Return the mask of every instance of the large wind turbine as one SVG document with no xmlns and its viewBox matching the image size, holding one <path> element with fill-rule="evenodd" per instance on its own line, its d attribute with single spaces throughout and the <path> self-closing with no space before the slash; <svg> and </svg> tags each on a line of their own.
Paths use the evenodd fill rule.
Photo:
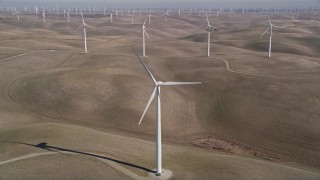
<svg viewBox="0 0 320 180">
<path fill-rule="evenodd" d="M 214 27 L 210 25 L 210 23 L 208 19 L 208 16 L 206 15 L 208 25 L 206 31 L 208 31 L 208 58 L 210 56 L 210 52 L 211 38 L 211 32 L 212 32 L 216 29 Z"/>
<path fill-rule="evenodd" d="M 143 56 L 145 57 L 146 56 L 145 53 L 145 34 L 149 40 L 150 39 L 145 29 L 145 24 L 148 17 L 148 15 L 145 19 L 145 20 L 142 27 L 142 33 L 143 37 L 142 35 L 143 47 Z"/>
<path fill-rule="evenodd" d="M 96 29 L 86 24 L 84 19 L 83 14 L 81 14 L 82 16 L 83 24 L 79 27 L 83 27 L 84 37 L 84 43 L 85 53 L 89 52 L 87 50 L 87 40 L 86 31 L 86 27 L 88 27 L 95 30 Z"/>
<path fill-rule="evenodd" d="M 272 43 L 272 37 L 273 31 L 273 27 L 280 28 L 284 28 L 282 27 L 273 25 L 271 22 L 270 18 L 269 21 L 270 27 L 259 37 L 262 38 L 266 32 L 270 29 L 269 45 L 269 54 L 268 52 L 269 59 L 271 57 Z"/>
<path fill-rule="evenodd" d="M 161 95 L 160 90 L 161 86 L 171 86 L 184 85 L 188 85 L 201 84 L 201 82 L 168 82 L 156 81 L 156 80 L 150 70 L 137 53 L 135 49 L 133 48 L 136 54 L 151 78 L 155 84 L 154 90 L 153 90 L 150 98 L 139 122 L 139 126 L 140 125 L 145 115 L 151 104 L 151 103 L 156 96 L 157 100 L 157 131 L 156 150 L 156 174 L 157 176 L 161 176 L 162 172 L 162 158 L 161 129 Z"/>
</svg>

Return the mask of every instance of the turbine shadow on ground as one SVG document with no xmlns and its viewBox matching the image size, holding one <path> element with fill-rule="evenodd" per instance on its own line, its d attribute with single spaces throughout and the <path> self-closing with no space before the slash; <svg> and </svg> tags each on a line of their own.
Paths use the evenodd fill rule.
<svg viewBox="0 0 320 180">
<path fill-rule="evenodd" d="M 39 148 L 46 150 L 60 153 L 65 154 L 64 152 L 69 152 L 71 153 L 84 155 L 88 156 L 102 159 L 110 161 L 123 165 L 128 166 L 145 171 L 149 173 L 156 173 L 156 171 L 134 164 L 122 161 L 108 157 L 90 153 L 79 151 L 63 148 L 47 145 L 49 144 L 45 142 L 43 142 L 35 145 L 31 144 L 18 142 L 7 142 L 10 143 L 21 144 L 34 147 Z M 68 154 L 66 154 L 66 155 L 70 155 Z"/>
</svg>

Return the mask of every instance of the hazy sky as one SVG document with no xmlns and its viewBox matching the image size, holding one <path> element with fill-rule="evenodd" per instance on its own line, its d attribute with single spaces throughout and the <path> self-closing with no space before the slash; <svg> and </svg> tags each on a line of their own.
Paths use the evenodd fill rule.
<svg viewBox="0 0 320 180">
<path fill-rule="evenodd" d="M 185 6 L 187 7 L 191 6 L 200 7 L 212 7 L 225 6 L 232 7 L 230 6 L 237 7 L 252 7 L 257 6 L 261 7 L 266 6 L 271 7 L 284 6 L 291 7 L 296 6 L 294 7 L 301 6 L 320 6 L 320 0 L 0 0 L 0 3 L 4 4 L 5 3 L 14 3 L 14 4 L 23 2 L 26 3 L 37 3 L 41 4 L 50 3 L 58 4 L 71 3 L 80 5 L 84 3 L 89 4 L 102 4 L 100 3 L 107 4 L 117 5 L 138 6 L 152 6 L 156 7 L 163 6 L 161 7 L 168 6 L 181 7 Z"/>
</svg>

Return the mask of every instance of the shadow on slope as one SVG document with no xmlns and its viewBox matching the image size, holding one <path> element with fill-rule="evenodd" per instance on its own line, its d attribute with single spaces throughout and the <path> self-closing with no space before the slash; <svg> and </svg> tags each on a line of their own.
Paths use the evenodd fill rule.
<svg viewBox="0 0 320 180">
<path fill-rule="evenodd" d="M 64 154 L 66 154 L 62 152 L 68 152 L 83 155 L 98 158 L 110 161 L 123 165 L 128 166 L 145 171 L 149 173 L 156 173 L 156 171 L 134 164 L 123 161 L 122 161 L 108 157 L 90 153 L 79 151 L 69 149 L 58 147 L 48 145 L 48 143 L 44 142 L 37 144 L 36 145 L 32 144 L 17 142 L 9 142 L 7 143 L 12 143 L 25 145 L 43 149 L 45 150 L 52 151 Z M 68 155 L 67 153 L 66 155 Z"/>
</svg>

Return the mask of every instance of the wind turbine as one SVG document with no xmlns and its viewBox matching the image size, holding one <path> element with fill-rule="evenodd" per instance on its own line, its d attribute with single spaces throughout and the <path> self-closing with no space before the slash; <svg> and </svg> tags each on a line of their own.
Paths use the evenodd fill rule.
<svg viewBox="0 0 320 180">
<path fill-rule="evenodd" d="M 268 55 L 270 59 L 271 57 L 272 43 L 272 37 L 273 31 L 273 27 L 280 28 L 284 28 L 282 27 L 273 25 L 271 22 L 270 18 L 269 21 L 270 27 L 259 37 L 262 38 L 266 32 L 270 29 L 269 45 L 269 52 Z"/>
<path fill-rule="evenodd" d="M 81 14 L 82 16 L 83 24 L 78 28 L 83 27 L 84 37 L 84 43 L 85 53 L 89 52 L 87 50 L 87 42 L 86 31 L 86 27 L 88 27 L 95 30 L 96 29 L 86 24 L 84 19 L 83 14 Z"/>
<path fill-rule="evenodd" d="M 59 8 L 57 4 L 56 7 L 56 14 L 59 15 Z"/>
<path fill-rule="evenodd" d="M 44 24 L 46 22 L 45 15 L 45 11 L 43 11 L 43 18 Z"/>
<path fill-rule="evenodd" d="M 167 12 L 162 15 L 163 16 L 165 16 L 165 24 L 167 21 L 167 16 L 169 16 L 168 10 Z"/>
<path fill-rule="evenodd" d="M 19 11 L 15 10 L 16 11 L 12 14 L 15 15 L 16 15 L 18 21 L 20 21 L 19 13 L 20 15 L 21 13 Z"/>
<path fill-rule="evenodd" d="M 150 39 L 145 29 L 145 24 L 148 17 L 148 15 L 145 19 L 145 20 L 142 27 L 142 33 L 143 37 L 142 35 L 143 47 L 143 56 L 145 57 L 146 56 L 145 51 L 145 34 L 149 40 Z"/>
<path fill-rule="evenodd" d="M 212 26 L 210 24 L 208 18 L 208 17 L 206 14 L 207 20 L 208 25 L 206 31 L 208 31 L 208 58 L 210 56 L 210 52 L 211 38 L 211 32 L 215 31 L 216 29 Z"/>
<path fill-rule="evenodd" d="M 190 85 L 201 84 L 201 82 L 168 82 L 156 81 L 156 80 L 151 72 L 147 66 L 142 60 L 133 47 L 133 49 L 141 62 L 151 78 L 155 84 L 154 90 L 153 90 L 145 109 L 139 122 L 139 126 L 140 125 L 145 115 L 151 104 L 151 103 L 156 96 L 157 100 L 157 131 L 156 150 L 156 174 L 157 176 L 161 176 L 162 172 L 162 152 L 161 133 L 161 95 L 160 90 L 161 86 L 169 86 L 186 85 Z"/>
<path fill-rule="evenodd" d="M 70 16 L 69 12 L 66 12 L 67 16 L 67 20 L 69 24 L 70 21 Z"/>
<path fill-rule="evenodd" d="M 38 16 L 38 7 L 35 7 L 36 16 Z"/>
</svg>

